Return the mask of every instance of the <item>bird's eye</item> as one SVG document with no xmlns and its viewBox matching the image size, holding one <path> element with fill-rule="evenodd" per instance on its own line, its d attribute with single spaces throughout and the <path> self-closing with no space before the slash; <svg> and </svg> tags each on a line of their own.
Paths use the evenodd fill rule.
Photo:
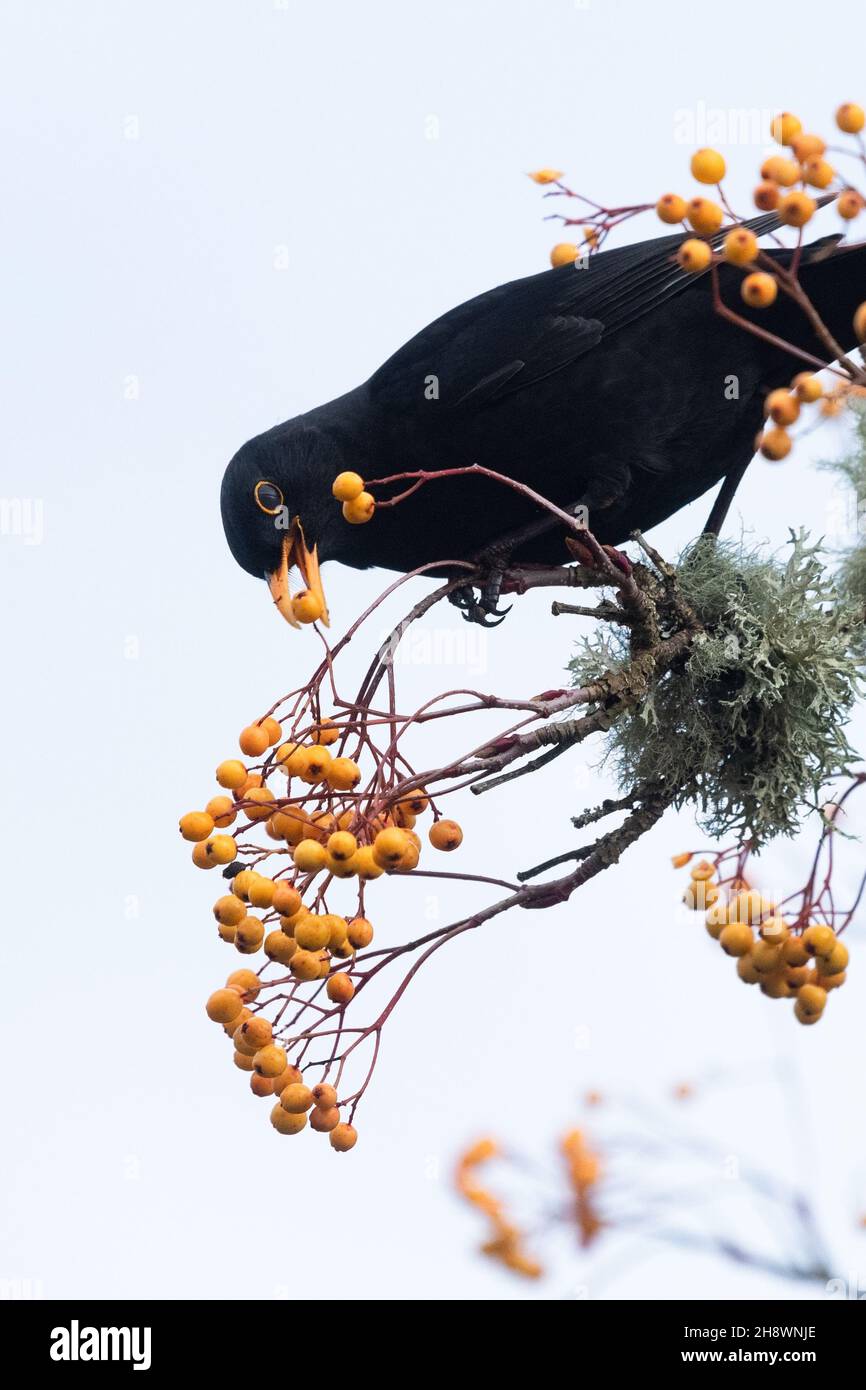
<svg viewBox="0 0 866 1390">
<path fill-rule="evenodd" d="M 284 503 L 283 495 L 279 487 L 269 481 L 261 480 L 255 485 L 254 494 L 257 505 L 262 511 L 270 515 L 275 515 L 282 507 Z"/>
</svg>

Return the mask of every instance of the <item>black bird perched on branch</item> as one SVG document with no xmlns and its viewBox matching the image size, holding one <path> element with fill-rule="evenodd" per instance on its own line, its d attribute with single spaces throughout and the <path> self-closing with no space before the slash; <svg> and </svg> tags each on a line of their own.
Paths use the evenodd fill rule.
<svg viewBox="0 0 866 1390">
<path fill-rule="evenodd" d="M 293 564 L 324 603 L 318 564 L 329 559 L 360 568 L 379 566 L 405 572 L 432 561 L 474 559 L 505 535 L 523 533 L 513 559 L 557 564 L 568 559 L 560 529 L 543 524 L 527 539 L 539 512 L 513 489 L 475 477 L 434 481 L 397 507 L 380 510 L 368 526 L 349 525 L 330 492 L 335 475 L 348 469 L 368 478 L 418 469 L 438 470 L 478 463 L 527 483 L 562 507 L 586 506 L 595 537 L 612 545 L 663 520 L 723 478 L 737 479 L 752 458 L 766 393 L 808 364 L 784 344 L 826 360 L 827 352 L 801 308 L 783 293 L 769 309 L 749 311 L 739 299 L 741 272 L 722 264 L 717 275 L 722 299 L 781 342 L 756 336 L 723 318 L 715 309 L 710 273 L 688 274 L 673 258 L 684 236 L 677 234 L 594 254 L 584 270 L 569 265 L 505 284 L 452 309 L 411 339 L 361 387 L 251 439 L 233 458 L 223 477 L 221 503 L 225 533 L 236 561 L 252 575 L 268 579 L 275 603 L 291 622 L 289 572 Z M 803 248 L 799 280 L 833 337 L 847 350 L 853 342 L 852 314 L 866 294 L 866 246 L 843 247 L 832 236 Z M 761 235 L 779 227 L 772 212 L 745 224 Z M 789 266 L 793 252 L 772 248 L 773 260 Z"/>
</svg>

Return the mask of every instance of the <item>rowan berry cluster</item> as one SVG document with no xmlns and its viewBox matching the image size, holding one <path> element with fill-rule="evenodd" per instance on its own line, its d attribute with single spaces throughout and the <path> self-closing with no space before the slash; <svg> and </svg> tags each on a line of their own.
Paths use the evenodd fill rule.
<svg viewBox="0 0 866 1390">
<path fill-rule="evenodd" d="M 828 160 L 828 142 L 818 134 L 806 132 L 797 116 L 783 111 L 771 121 L 770 136 L 786 152 L 768 156 L 760 165 L 760 178 L 752 193 L 754 205 L 761 213 L 775 213 L 782 225 L 797 233 L 793 262 L 784 266 L 763 252 L 757 235 L 733 210 L 723 189 L 727 162 L 718 150 L 702 147 L 691 156 L 690 171 L 697 184 L 716 188 L 715 199 L 700 192 L 689 198 L 668 191 L 653 205 L 661 222 L 692 234 L 680 246 L 675 259 L 690 274 L 712 271 L 715 306 L 723 316 L 752 332 L 760 330 L 757 324 L 733 312 L 721 299 L 716 270 L 724 264 L 744 272 L 738 291 L 747 308 L 759 310 L 774 304 L 780 293 L 790 296 L 807 314 L 811 307 L 797 275 L 804 230 L 824 203 L 830 200 L 846 228 L 866 210 L 866 198 L 846 174 Z M 756 448 L 769 461 L 779 462 L 790 453 L 793 441 L 789 429 L 799 418 L 802 406 L 820 401 L 823 416 L 834 415 L 848 394 L 866 395 L 866 372 L 846 359 L 833 370 L 841 377 L 840 386 L 825 389 L 813 372 L 798 372 L 789 389 L 772 391 L 766 399 L 767 425 L 756 441 Z M 616 227 L 653 204 L 606 209 L 566 187 L 560 170 L 544 168 L 529 175 L 537 184 L 548 187 L 547 196 L 577 198 L 591 209 L 583 218 L 560 217 L 565 226 L 582 224 L 582 242 L 557 242 L 549 258 L 553 267 L 575 263 L 597 250 Z M 839 132 L 853 138 L 852 147 L 837 152 L 857 158 L 866 169 L 866 147 L 863 140 L 866 113 L 860 105 L 848 101 L 837 108 L 834 121 Z M 829 367 L 845 354 L 819 321 L 812 322 L 826 352 L 826 361 L 811 359 L 814 368 Z M 866 344 L 866 299 L 854 313 L 853 328 L 857 343 Z"/>
<path fill-rule="evenodd" d="M 832 926 L 811 920 L 801 912 L 793 921 L 782 909 L 737 875 L 720 879 L 718 860 L 700 859 L 690 868 L 690 881 L 683 896 L 687 908 L 705 913 L 706 931 L 736 963 L 737 976 L 746 984 L 759 986 L 763 994 L 774 999 L 794 999 L 794 1015 L 801 1024 L 810 1025 L 822 1018 L 829 992 L 846 983 L 849 951 Z M 694 857 L 688 852 L 673 857 L 674 868 L 686 867 Z"/>
<path fill-rule="evenodd" d="M 299 1040 L 300 1055 L 290 1062 L 286 1046 L 293 1037 L 294 1018 L 284 1018 L 290 1005 L 301 1000 L 302 986 L 312 986 L 307 1005 L 338 1024 L 365 977 L 358 955 L 371 945 L 375 931 L 364 911 L 364 891 L 373 881 L 416 868 L 425 844 L 414 826 L 432 807 L 424 788 L 401 786 L 396 794 L 376 776 L 363 788 L 361 763 L 346 755 L 347 722 L 321 718 L 284 741 L 282 724 L 271 714 L 241 730 L 239 748 L 252 765 L 238 757 L 225 760 L 215 770 L 220 791 L 201 809 L 180 817 L 180 835 L 193 843 L 192 860 L 202 870 L 223 866 L 229 889 L 214 902 L 218 938 L 244 956 L 265 956 L 259 971 L 237 970 L 207 1000 L 207 1013 L 233 1040 L 235 1066 L 249 1074 L 253 1094 L 277 1098 L 270 1120 L 280 1134 L 296 1134 L 306 1127 L 328 1134 L 332 1147 L 341 1152 L 353 1147 L 357 1135 L 351 1123 L 342 1122 L 336 1089 L 326 1081 L 308 1088 L 299 1069 L 306 1039 Z M 463 834 L 457 822 L 437 815 L 427 830 L 427 843 L 447 853 L 459 847 Z M 355 880 L 357 910 L 344 915 L 330 910 L 326 895 L 343 880 Z M 275 978 L 261 978 L 268 965 L 278 968 Z M 273 1022 L 263 1014 L 266 1006 L 275 1008 Z M 254 836 L 263 830 L 266 844 L 255 844 Z M 272 860 L 272 872 L 261 871 Z"/>
</svg>

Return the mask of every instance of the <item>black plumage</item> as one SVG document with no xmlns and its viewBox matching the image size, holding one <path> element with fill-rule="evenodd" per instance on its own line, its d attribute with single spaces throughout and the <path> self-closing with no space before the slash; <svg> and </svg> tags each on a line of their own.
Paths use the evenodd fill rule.
<svg viewBox="0 0 866 1390">
<path fill-rule="evenodd" d="M 710 275 L 686 274 L 673 257 L 683 238 L 678 234 L 595 254 L 586 269 L 557 268 L 503 285 L 460 305 L 418 333 L 359 388 L 251 439 L 233 458 L 223 478 L 221 505 L 226 536 L 236 560 L 252 575 L 272 574 L 279 565 L 284 534 L 254 501 L 255 484 L 267 479 L 280 489 L 289 517 L 298 517 L 307 547 L 317 546 L 319 560 L 406 571 L 429 561 L 467 558 L 538 516 L 535 509 L 510 489 L 476 478 L 435 481 L 397 508 L 380 510 L 370 525 L 350 526 L 329 491 L 335 475 L 350 469 L 369 479 L 416 468 L 437 469 L 480 463 L 528 483 L 560 505 L 585 504 L 597 538 L 614 544 L 659 522 L 747 463 L 762 422 L 764 396 L 805 365 L 789 351 L 722 319 L 713 307 Z M 843 247 L 831 236 L 804 249 L 799 280 L 834 336 L 847 351 L 853 346 L 852 314 L 866 295 L 866 246 Z M 722 265 L 719 277 L 723 300 L 762 328 L 809 353 L 827 357 L 801 309 L 782 293 L 769 309 L 749 311 L 738 296 L 742 272 Z M 557 528 L 519 546 L 514 558 L 558 563 L 569 558 Z M 776 226 L 773 213 L 748 223 L 759 233 Z M 768 254 L 787 263 L 791 252 L 773 249 Z"/>
</svg>

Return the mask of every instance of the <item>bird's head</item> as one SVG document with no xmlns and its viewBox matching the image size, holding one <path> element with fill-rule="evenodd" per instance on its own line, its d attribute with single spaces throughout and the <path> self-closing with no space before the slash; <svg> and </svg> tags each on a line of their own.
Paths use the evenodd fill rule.
<svg viewBox="0 0 866 1390">
<path fill-rule="evenodd" d="M 221 512 L 226 538 L 236 562 L 251 575 L 267 581 L 273 601 L 284 618 L 295 627 L 317 619 L 328 625 L 328 612 L 320 575 L 320 563 L 328 557 L 328 539 L 340 510 L 330 493 L 330 485 L 340 469 L 341 452 L 329 437 L 316 427 L 289 422 L 249 441 L 233 457 L 224 474 L 221 490 Z M 293 570 L 301 576 L 292 593 Z"/>
</svg>

